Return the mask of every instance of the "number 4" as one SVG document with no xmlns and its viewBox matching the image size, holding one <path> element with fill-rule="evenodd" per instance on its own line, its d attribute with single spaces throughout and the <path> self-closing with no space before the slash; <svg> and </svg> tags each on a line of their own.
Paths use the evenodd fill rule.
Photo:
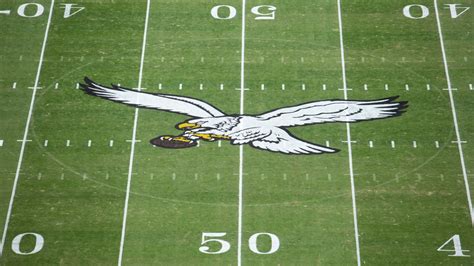
<svg viewBox="0 0 474 266">
<path fill-rule="evenodd" d="M 450 10 L 451 16 L 453 19 L 456 18 L 460 17 L 462 15 L 470 9 L 470 7 L 464 7 L 460 5 L 462 4 L 445 4 L 446 7 L 445 8 Z"/>
<path fill-rule="evenodd" d="M 454 254 L 447 256 L 456 257 L 470 257 L 470 255 L 466 255 L 462 252 L 469 252 L 469 250 L 463 250 L 461 246 L 460 236 L 459 235 L 455 235 L 452 237 L 441 246 L 437 249 L 437 251 L 448 252 L 454 252 Z M 449 250 L 443 248 L 451 242 L 452 241 L 453 242 L 454 250 Z"/>
</svg>

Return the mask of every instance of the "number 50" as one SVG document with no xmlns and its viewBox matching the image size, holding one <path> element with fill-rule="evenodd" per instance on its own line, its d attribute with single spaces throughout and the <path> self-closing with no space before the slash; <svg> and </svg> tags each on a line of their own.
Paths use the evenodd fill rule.
<svg viewBox="0 0 474 266">
<path fill-rule="evenodd" d="M 211 14 L 213 18 L 221 20 L 227 20 L 235 18 L 237 14 L 237 10 L 235 7 L 227 5 L 219 5 L 211 8 Z M 277 8 L 275 6 L 267 5 L 261 5 L 252 7 L 251 12 L 256 15 L 255 20 L 274 20 Z"/>
<path fill-rule="evenodd" d="M 278 251 L 280 246 L 280 242 L 279 238 L 275 235 L 270 233 L 257 233 L 252 235 L 249 239 L 249 249 L 253 252 L 257 254 L 272 254 Z M 202 235 L 201 247 L 199 249 L 200 252 L 207 254 L 221 254 L 225 253 L 229 251 L 231 247 L 230 243 L 227 241 L 219 238 L 226 236 L 226 233 L 221 233 L 203 232 Z M 271 242 L 271 246 L 269 251 L 260 251 L 257 246 L 257 241 L 260 236 L 268 236 Z M 211 251 L 211 248 L 206 245 L 211 243 L 215 243 L 221 246 L 218 251 Z"/>
</svg>

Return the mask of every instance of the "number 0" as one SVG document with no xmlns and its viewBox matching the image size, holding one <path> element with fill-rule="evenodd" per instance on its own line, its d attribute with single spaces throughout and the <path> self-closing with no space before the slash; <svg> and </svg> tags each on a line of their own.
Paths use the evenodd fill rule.
<svg viewBox="0 0 474 266">
<path fill-rule="evenodd" d="M 421 5 L 413 4 L 415 5 L 409 5 L 404 7 L 403 9 L 403 13 L 405 17 L 413 19 L 422 19 L 428 17 L 430 13 L 428 7 Z M 421 15 L 419 16 L 414 16 L 412 13 L 412 9 L 414 8 L 420 8 L 421 12 Z"/>
<path fill-rule="evenodd" d="M 275 235 L 270 233 L 256 233 L 249 238 L 249 249 L 253 252 L 257 254 L 272 254 L 279 250 L 280 244 L 279 238 Z M 260 236 L 265 236 L 263 235 L 269 236 L 271 241 L 271 247 L 269 251 L 265 252 L 260 251 L 257 246 L 257 241 Z"/>
<path fill-rule="evenodd" d="M 17 12 L 19 16 L 30 18 L 37 17 L 41 16 L 44 12 L 44 6 L 40 4 L 36 3 L 26 3 L 19 6 Z M 36 13 L 32 15 L 26 15 L 25 12 L 26 8 L 31 5 L 36 6 Z"/>
<path fill-rule="evenodd" d="M 24 233 L 19 235 L 18 235 L 13 239 L 12 244 L 12 251 L 17 254 L 20 255 L 30 255 L 40 252 L 44 245 L 44 239 L 40 234 L 34 233 Z M 24 236 L 28 236 L 26 235 L 31 235 L 35 237 L 35 245 L 32 251 L 28 252 L 22 252 L 20 249 L 20 244 Z"/>
<path fill-rule="evenodd" d="M 222 20 L 228 20 L 233 18 L 236 17 L 237 12 L 236 8 L 233 7 L 228 5 L 220 5 L 213 7 L 211 10 L 211 14 L 214 18 Z M 227 8 L 229 13 L 228 16 L 224 17 L 223 17 L 219 15 L 219 10 L 222 8 Z"/>
</svg>

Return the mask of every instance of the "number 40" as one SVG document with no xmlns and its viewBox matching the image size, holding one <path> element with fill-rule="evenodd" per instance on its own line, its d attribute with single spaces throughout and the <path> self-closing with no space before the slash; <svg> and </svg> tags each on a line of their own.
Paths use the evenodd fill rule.
<svg viewBox="0 0 474 266">
<path fill-rule="evenodd" d="M 237 14 L 237 10 L 235 7 L 227 5 L 220 5 L 214 6 L 211 10 L 211 14 L 213 18 L 221 20 L 227 20 L 235 18 Z M 252 7 L 251 12 L 256 15 L 255 20 L 274 20 L 277 8 L 275 6 L 267 5 L 261 5 Z M 226 15 L 222 14 L 227 11 Z"/>
</svg>

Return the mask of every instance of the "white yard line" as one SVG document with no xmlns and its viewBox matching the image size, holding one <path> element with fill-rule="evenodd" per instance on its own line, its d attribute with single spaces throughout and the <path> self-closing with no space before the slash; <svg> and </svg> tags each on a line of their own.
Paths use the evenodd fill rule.
<svg viewBox="0 0 474 266">
<path fill-rule="evenodd" d="M 0 245 L 0 255 L 2 257 L 7 233 L 11 215 L 13 207 L 16 190 L 19 179 L 20 173 L 22 167 L 23 159 L 26 147 L 26 143 L 28 142 L 28 134 L 35 103 L 36 95 L 38 87 L 44 59 L 45 50 L 52 18 L 54 5 L 55 0 L 51 0 L 50 12 L 49 13 L 40 55 L 34 86 L 32 91 L 32 95 L 29 110 L 24 132 L 23 138 L 21 142 L 21 146 L 19 158 L 15 174 L 12 191 L 8 208 L 1 242 Z"/>
<path fill-rule="evenodd" d="M 437 0 L 434 0 L 434 4 L 437 24 L 442 54 L 444 64 L 444 68 L 447 82 L 448 90 L 452 112 L 452 114 L 456 135 L 456 142 L 458 147 L 461 165 L 462 173 L 463 175 L 468 204 L 471 221 L 471 225 L 474 226 L 474 213 L 470 191 L 467 171 L 465 163 L 464 154 L 462 145 L 463 145 L 458 123 L 457 113 L 453 94 L 453 90 L 451 82 L 447 57 L 445 49 L 444 40 L 439 12 Z"/>
<path fill-rule="evenodd" d="M 349 170 L 351 185 L 352 202 L 353 212 L 354 234 L 355 238 L 357 261 L 357 265 L 360 266 L 361 264 L 360 253 L 359 238 L 358 225 L 357 212 L 356 197 L 353 166 L 352 149 L 351 131 L 350 124 L 346 122 L 347 143 L 349 158 Z M 346 75 L 345 56 L 344 47 L 343 30 L 342 17 L 341 4 L 341 0 L 338 0 L 338 13 L 339 27 L 340 39 L 341 61 L 342 69 L 343 83 L 344 99 L 347 100 L 348 98 L 348 92 Z"/>
<path fill-rule="evenodd" d="M 127 183 L 126 194 L 123 213 L 123 219 L 121 237 L 119 256 L 118 261 L 118 265 L 121 266 L 123 257 L 124 246 L 126 231 L 128 208 L 129 200 L 130 196 L 131 182 L 133 173 L 133 169 L 135 152 L 136 136 L 137 130 L 139 109 L 135 108 L 133 127 L 132 133 L 131 146 L 128 174 Z M 147 3 L 145 21 L 143 39 L 141 55 L 139 71 L 138 84 L 137 90 L 138 88 L 139 92 L 142 88 L 142 81 L 144 62 L 146 46 L 147 38 L 147 34 L 149 18 L 150 8 L 150 0 L 147 0 Z"/>
<path fill-rule="evenodd" d="M 238 237 L 237 260 L 237 265 L 240 266 L 242 265 L 242 240 L 243 206 L 243 164 L 244 154 L 243 145 L 240 145 L 239 150 L 239 184 L 238 207 Z M 245 85 L 245 52 L 246 14 L 246 0 L 242 0 L 242 16 L 241 51 L 241 73 L 240 96 L 240 114 L 243 115 L 244 113 L 244 107 Z"/>
</svg>

